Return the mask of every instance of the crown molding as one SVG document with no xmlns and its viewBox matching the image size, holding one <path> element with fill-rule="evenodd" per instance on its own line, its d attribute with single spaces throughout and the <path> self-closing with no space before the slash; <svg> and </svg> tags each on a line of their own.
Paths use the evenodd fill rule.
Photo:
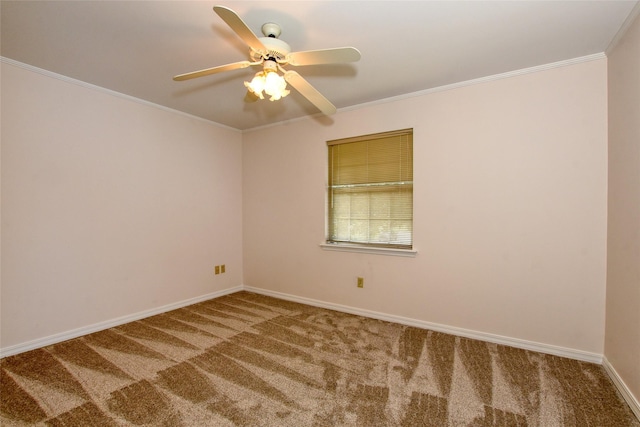
<svg viewBox="0 0 640 427">
<path fill-rule="evenodd" d="M 509 78 L 573 65 L 604 59 L 606 59 L 605 52 L 594 54 L 551 63 L 497 74 L 441 86 L 397 96 L 387 98 L 374 101 L 338 109 L 338 112 L 357 110 L 366 107 L 397 101 L 460 88 Z"/>
<path fill-rule="evenodd" d="M 382 104 L 423 96 L 430 94 L 514 77 L 597 60 L 606 59 L 605 52 L 594 54 L 517 70 L 483 77 L 427 89 L 369 102 L 337 109 L 338 113 L 351 111 Z M 305 116 L 242 130 L 235 128 L 147 101 L 128 95 L 75 79 L 0 56 L 0 61 L 18 67 L 69 83 L 105 93 L 145 105 L 153 107 L 197 120 L 203 121 L 225 129 L 243 133 L 253 132 L 283 125 L 289 123 L 312 119 L 322 116 L 320 113 L 309 116 Z M 640 14 L 640 1 L 630 16 L 634 14 Z M 628 19 L 630 25 L 633 20 Z"/>
<path fill-rule="evenodd" d="M 228 126 L 200 117 L 177 110 L 148 101 L 129 95 L 76 79 L 30 65 L 8 58 L 0 56 L 0 62 L 9 65 L 64 82 L 113 96 L 143 105 L 179 115 L 185 117 L 203 122 L 225 129 L 237 132 L 241 130 Z"/>
<path fill-rule="evenodd" d="M 610 43 L 605 51 L 607 57 L 615 48 L 634 22 L 640 15 L 640 1 L 638 1 L 627 17 L 618 31 Z"/>
</svg>

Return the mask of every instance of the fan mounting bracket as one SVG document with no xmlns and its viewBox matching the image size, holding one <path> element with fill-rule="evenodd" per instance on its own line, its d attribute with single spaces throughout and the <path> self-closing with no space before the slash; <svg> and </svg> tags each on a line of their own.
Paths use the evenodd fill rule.
<svg viewBox="0 0 640 427">
<path fill-rule="evenodd" d="M 262 25 L 261 30 L 264 36 L 267 37 L 273 38 L 277 38 L 280 36 L 281 32 L 281 28 L 278 24 L 269 22 Z"/>
</svg>

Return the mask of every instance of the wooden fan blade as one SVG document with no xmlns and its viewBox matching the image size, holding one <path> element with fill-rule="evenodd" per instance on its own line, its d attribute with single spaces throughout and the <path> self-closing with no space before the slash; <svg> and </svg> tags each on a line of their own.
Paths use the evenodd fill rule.
<svg viewBox="0 0 640 427">
<path fill-rule="evenodd" d="M 237 14 L 232 10 L 223 6 L 217 5 L 212 8 L 238 36 L 254 51 L 264 55 L 267 50 L 263 44 L 258 38 Z"/>
<path fill-rule="evenodd" d="M 173 80 L 177 81 L 181 81 L 209 75 L 218 73 L 237 69 L 246 68 L 252 65 L 257 64 L 247 61 L 242 61 L 238 62 L 224 65 L 201 70 L 183 74 L 174 76 Z"/>
<path fill-rule="evenodd" d="M 296 66 L 323 64 L 337 63 L 354 62 L 360 60 L 361 56 L 360 52 L 356 48 L 350 47 L 344 47 L 340 48 L 336 48 L 316 50 L 294 52 L 287 54 L 286 61 L 290 64 Z"/>
<path fill-rule="evenodd" d="M 290 70 L 285 72 L 284 77 L 286 81 L 306 98 L 322 112 L 327 115 L 333 114 L 337 111 L 335 106 L 319 92 L 306 80 L 296 72 Z"/>
</svg>

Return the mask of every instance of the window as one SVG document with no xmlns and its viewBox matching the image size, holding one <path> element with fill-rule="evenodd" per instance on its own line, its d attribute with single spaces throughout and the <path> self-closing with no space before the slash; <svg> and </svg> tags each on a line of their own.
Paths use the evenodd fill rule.
<svg viewBox="0 0 640 427">
<path fill-rule="evenodd" d="M 412 129 L 401 130 L 344 139 L 328 141 L 328 229 L 327 244 L 341 244 L 398 249 L 413 249 L 413 133 Z"/>
</svg>

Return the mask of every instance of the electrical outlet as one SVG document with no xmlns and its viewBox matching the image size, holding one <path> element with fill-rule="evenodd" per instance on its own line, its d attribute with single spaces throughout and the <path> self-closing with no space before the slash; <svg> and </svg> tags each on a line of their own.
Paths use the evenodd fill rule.
<svg viewBox="0 0 640 427">
<path fill-rule="evenodd" d="M 216 275 L 220 274 L 220 266 L 216 265 L 215 268 L 215 273 Z"/>
<path fill-rule="evenodd" d="M 363 288 L 364 286 L 364 278 L 362 277 L 358 277 L 357 280 L 357 287 L 359 288 Z"/>
<path fill-rule="evenodd" d="M 225 273 L 226 269 L 225 265 L 224 264 L 220 266 L 220 271 L 221 273 Z"/>
</svg>

